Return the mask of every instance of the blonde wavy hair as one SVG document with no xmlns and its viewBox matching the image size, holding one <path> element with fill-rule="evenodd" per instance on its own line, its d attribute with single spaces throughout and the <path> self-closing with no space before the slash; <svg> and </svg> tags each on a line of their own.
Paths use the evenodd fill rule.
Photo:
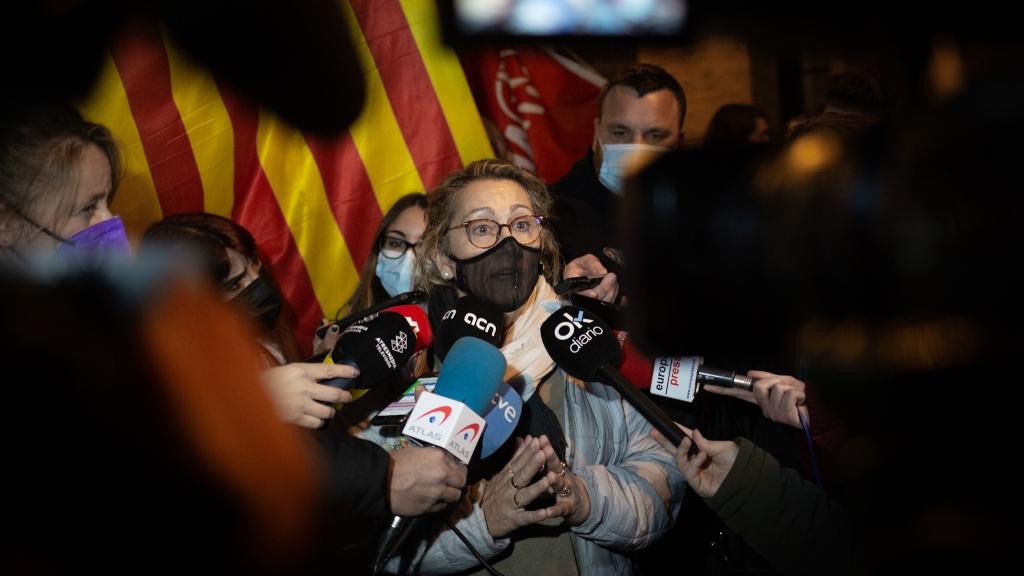
<svg viewBox="0 0 1024 576">
<path fill-rule="evenodd" d="M 426 229 L 422 238 L 417 259 L 417 287 L 430 292 L 435 286 L 450 286 L 451 282 L 443 278 L 440 270 L 434 261 L 436 255 L 449 253 L 448 230 L 453 225 L 454 211 L 461 191 L 471 183 L 483 180 L 510 180 L 520 185 L 528 193 L 534 215 L 548 218 L 552 212 L 553 200 L 543 181 L 537 177 L 506 161 L 495 159 L 485 159 L 472 162 L 463 169 L 451 173 L 428 195 L 427 220 Z M 553 285 L 559 280 L 562 268 L 562 256 L 558 245 L 550 228 L 544 223 L 541 234 L 541 262 L 545 279 Z"/>
</svg>

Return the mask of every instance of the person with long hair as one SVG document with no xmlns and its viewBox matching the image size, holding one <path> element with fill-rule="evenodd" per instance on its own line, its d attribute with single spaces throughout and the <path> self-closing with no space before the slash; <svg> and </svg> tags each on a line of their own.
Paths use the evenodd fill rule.
<svg viewBox="0 0 1024 576">
<path fill-rule="evenodd" d="M 0 121 L 0 260 L 23 260 L 30 254 L 58 252 L 81 253 L 110 252 L 125 254 L 129 252 L 128 238 L 121 219 L 113 215 L 109 206 L 120 179 L 120 154 L 107 127 L 85 121 L 74 108 L 61 104 L 44 106 L 29 110 L 8 111 Z"/>
<path fill-rule="evenodd" d="M 428 292 L 432 310 L 467 294 L 504 311 L 506 328 L 501 349 L 509 364 L 504 378 L 526 401 L 516 433 L 518 447 L 511 443 L 485 460 L 484 478 L 474 483 L 449 519 L 482 557 L 490 558 L 504 574 L 548 573 L 631 574 L 634 567 L 625 552 L 643 548 L 658 539 L 671 526 L 682 495 L 683 479 L 667 452 L 650 437 L 650 424 L 610 387 L 594 382 L 581 382 L 566 375 L 548 355 L 541 340 L 540 326 L 561 304 L 552 287 L 561 272 L 561 253 L 546 222 L 553 202 L 542 180 L 501 160 L 479 160 L 449 175 L 429 196 L 427 226 L 420 249 L 417 285 Z M 422 573 L 452 573 L 480 567 L 477 558 L 449 528 L 421 541 L 387 566 L 390 571 L 411 560 Z"/>
<path fill-rule="evenodd" d="M 399 198 L 384 216 L 375 234 L 373 244 L 374 248 L 364 264 L 359 283 L 347 304 L 349 314 L 367 309 L 375 304 L 413 289 L 413 275 L 417 258 L 416 250 L 426 226 L 425 213 L 427 206 L 426 196 L 421 193 L 412 193 Z"/>
</svg>

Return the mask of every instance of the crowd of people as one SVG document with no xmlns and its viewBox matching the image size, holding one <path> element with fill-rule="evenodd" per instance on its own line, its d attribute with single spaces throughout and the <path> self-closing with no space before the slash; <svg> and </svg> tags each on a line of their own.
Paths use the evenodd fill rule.
<svg viewBox="0 0 1024 576">
<path fill-rule="evenodd" d="M 323 381 L 358 376 L 358 368 L 303 359 L 294 340 L 294 315 L 250 232 L 228 218 L 206 213 L 171 214 L 149 227 L 132 253 L 123 222 L 109 209 L 122 169 L 117 145 L 106 128 L 86 121 L 69 105 L 40 105 L 5 118 L 0 134 L 0 284 L 5 308 L 4 345 L 14 402 L 7 443 L 14 439 L 20 501 L 11 517 L 24 527 L 14 557 L 17 571 L 62 570 L 121 555 L 111 566 L 205 567 L 275 572 L 367 572 L 391 516 L 431 515 L 384 567 L 384 572 L 541 574 L 726 573 L 834 574 L 877 571 L 895 547 L 878 545 L 860 502 L 886 490 L 863 469 L 888 456 L 846 427 L 862 426 L 866 410 L 834 405 L 840 395 L 821 392 L 843 380 L 832 371 L 803 371 L 805 358 L 776 358 L 770 368 L 799 377 L 751 368 L 752 391 L 706 386 L 693 405 L 658 400 L 687 436 L 675 447 L 610 385 L 570 377 L 545 351 L 540 326 L 571 297 L 553 288 L 563 279 L 595 275 L 600 281 L 570 296 L 624 311 L 645 292 L 627 273 L 619 221 L 632 176 L 682 146 L 688 100 L 678 80 L 657 66 L 639 63 L 611 79 L 601 90 L 592 147 L 560 181 L 548 183 L 503 159 L 480 159 L 450 174 L 435 188 L 405 195 L 384 213 L 356 289 L 344 308 L 325 320 L 313 351 L 329 351 L 339 340 L 338 321 L 415 290 L 426 292 L 420 305 L 441 310 L 467 295 L 500 310 L 505 324 L 499 347 L 508 364 L 503 378 L 525 401 L 513 438 L 481 466 L 468 468 L 439 448 L 377 442 L 366 418 L 394 399 L 371 393 L 359 399 Z M 830 82 L 826 107 L 774 142 L 766 114 L 749 105 L 725 104 L 713 118 L 704 143 L 709 150 L 765 150 L 765 167 L 780 162 L 801 138 L 826 138 L 851 151 L 887 123 L 878 84 L 850 75 Z M 166 264 L 145 274 L 151 295 L 142 300 L 112 272 L 129 261 Z M 953 510 L 928 506 L 901 517 L 976 520 L 980 535 L 997 526 L 955 507 L 969 500 L 949 499 Z M 906 543 L 907 556 L 935 559 L 949 535 L 921 536 Z M 437 372 L 442 363 L 428 349 L 404 373 L 410 378 Z M 978 346 L 991 345 L 993 336 L 968 315 Z M 901 310 L 857 310 L 868 317 L 910 318 Z M 908 260 L 932 254 L 895 238 Z M 46 330 L 25 327 L 25 310 L 37 310 Z M 951 291 L 948 313 L 974 310 Z M 79 540 L 67 558 L 60 535 Z M 164 528 L 151 534 L 136 533 L 135 523 Z M 64 277 L 41 264 L 55 257 Z M 90 533 L 89 521 L 115 523 Z M 946 454 L 965 465 L 971 454 Z M 964 482 L 949 472 L 949 490 Z"/>
</svg>

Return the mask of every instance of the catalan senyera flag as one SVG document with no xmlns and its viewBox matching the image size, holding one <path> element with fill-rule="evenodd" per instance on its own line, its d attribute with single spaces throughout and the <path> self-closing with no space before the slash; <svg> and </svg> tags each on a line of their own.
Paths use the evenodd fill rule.
<svg viewBox="0 0 1024 576">
<path fill-rule="evenodd" d="M 363 113 L 344 136 L 328 139 L 302 133 L 240 96 L 178 50 L 166 33 L 154 24 L 137 24 L 114 40 L 94 92 L 80 107 L 86 119 L 108 126 L 121 145 L 126 173 L 112 207 L 125 221 L 131 233 L 139 234 L 151 223 L 175 212 L 204 211 L 229 217 L 252 232 L 298 318 L 297 343 L 308 353 L 312 333 L 322 316 L 332 317 L 352 294 L 383 213 L 403 194 L 431 190 L 448 172 L 493 154 L 457 55 L 441 44 L 436 4 L 422 0 L 341 0 L 363 69 L 368 95 Z"/>
</svg>

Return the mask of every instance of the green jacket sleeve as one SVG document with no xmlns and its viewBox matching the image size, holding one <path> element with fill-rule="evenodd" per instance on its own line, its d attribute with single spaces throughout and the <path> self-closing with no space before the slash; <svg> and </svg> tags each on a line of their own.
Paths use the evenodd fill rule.
<svg viewBox="0 0 1024 576">
<path fill-rule="evenodd" d="M 736 438 L 739 449 L 735 463 L 715 495 L 706 499 L 707 505 L 736 533 L 778 570 L 787 575 L 822 574 L 848 574 L 853 572 L 854 550 L 848 519 L 842 508 L 815 485 L 805 481 L 792 469 L 784 468 L 769 454 L 744 438 Z"/>
</svg>

